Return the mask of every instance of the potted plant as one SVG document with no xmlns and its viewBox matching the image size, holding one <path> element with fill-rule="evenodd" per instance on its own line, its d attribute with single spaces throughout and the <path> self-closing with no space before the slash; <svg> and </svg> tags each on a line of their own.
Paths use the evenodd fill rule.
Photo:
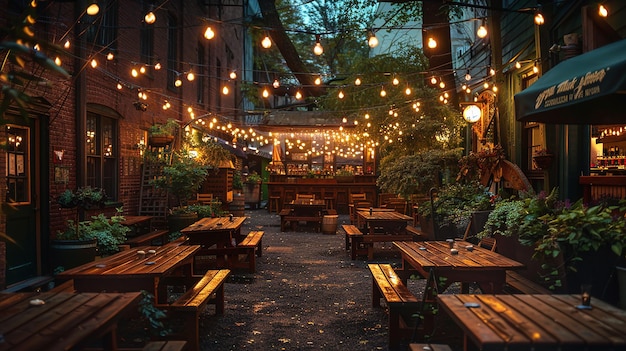
<svg viewBox="0 0 626 351">
<path fill-rule="evenodd" d="M 345 168 L 341 169 L 339 169 L 335 174 L 335 178 L 338 183 L 346 183 L 353 182 L 354 180 L 354 173 L 352 170 Z"/>
<path fill-rule="evenodd" d="M 549 169 L 552 163 L 554 156 L 552 152 L 547 149 L 539 149 L 534 152 L 533 156 L 533 160 L 538 167 L 543 170 Z"/>
<path fill-rule="evenodd" d="M 201 164 L 191 157 L 186 149 L 182 149 L 174 154 L 170 165 L 163 166 L 163 176 L 152 181 L 152 184 L 159 188 L 168 190 L 166 191 L 176 199 L 176 205 L 169 210 L 168 223 L 170 231 L 175 232 L 195 222 L 198 217 L 196 213 L 187 206 L 189 200 L 193 198 L 208 174 L 208 166 Z"/>
<path fill-rule="evenodd" d="M 260 199 L 260 186 L 262 179 L 260 175 L 255 171 L 251 172 L 246 178 L 244 186 L 244 196 L 245 202 L 252 205 L 256 207 Z"/>
<path fill-rule="evenodd" d="M 104 189 L 95 187 L 86 186 L 78 188 L 74 193 L 69 189 L 67 189 L 57 197 L 57 203 L 64 208 L 70 208 L 79 207 L 87 209 L 103 208 L 108 198 Z"/>
<path fill-rule="evenodd" d="M 52 266 L 57 267 L 62 266 L 65 270 L 94 260 L 96 255 L 105 256 L 110 255 L 119 251 L 119 245 L 123 245 L 126 240 L 126 235 L 131 229 L 121 224 L 124 219 L 121 208 L 119 208 L 116 215 L 108 218 L 103 214 L 92 216 L 90 220 L 77 222 L 73 220 L 67 220 L 67 227 L 62 231 L 58 231 L 51 244 L 51 254 Z"/>
<path fill-rule="evenodd" d="M 152 125 L 148 130 L 148 144 L 152 146 L 161 147 L 171 144 L 173 142 L 175 134 L 179 126 L 178 122 L 174 119 L 169 118 L 164 124 L 157 123 Z"/>
</svg>

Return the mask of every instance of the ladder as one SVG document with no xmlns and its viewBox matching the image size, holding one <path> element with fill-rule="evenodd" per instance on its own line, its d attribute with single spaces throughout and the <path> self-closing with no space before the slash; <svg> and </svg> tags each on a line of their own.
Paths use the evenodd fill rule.
<svg viewBox="0 0 626 351">
<path fill-rule="evenodd" d="M 156 228 L 167 225 L 168 205 L 168 193 L 166 189 L 161 189 L 156 187 L 152 184 L 153 180 L 163 177 L 163 166 L 171 164 L 172 152 L 170 145 L 163 147 L 149 147 L 145 150 L 143 160 L 139 207 L 139 215 L 152 216 L 152 223 Z"/>
</svg>

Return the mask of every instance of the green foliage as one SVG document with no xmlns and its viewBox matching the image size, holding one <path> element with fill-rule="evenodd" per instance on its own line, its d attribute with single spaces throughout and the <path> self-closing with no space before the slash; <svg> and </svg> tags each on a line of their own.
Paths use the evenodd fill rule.
<svg viewBox="0 0 626 351">
<path fill-rule="evenodd" d="M 450 175 L 456 173 L 457 164 L 461 154 L 461 150 L 427 150 L 412 155 L 404 156 L 400 156 L 395 154 L 382 158 L 380 165 L 380 174 L 377 180 L 377 185 L 383 192 L 399 194 L 408 199 L 411 194 L 427 194 L 430 188 L 440 186 L 443 179 L 450 178 Z"/>
<path fill-rule="evenodd" d="M 142 289 L 142 299 L 140 300 L 138 310 L 143 319 L 149 324 L 149 329 L 152 334 L 162 337 L 166 336 L 171 333 L 171 328 L 165 326 L 163 322 L 166 316 L 165 311 L 158 308 L 154 305 L 154 296 L 146 291 Z"/>
<path fill-rule="evenodd" d="M 188 156 L 189 154 L 187 150 L 183 149 L 175 153 L 171 164 L 163 167 L 163 176 L 152 181 L 152 184 L 159 188 L 167 189 L 169 193 L 176 197 L 178 204 L 182 207 L 186 205 L 187 201 L 193 197 L 205 179 L 208 174 L 208 167 L 199 163 L 194 159 Z"/>
<path fill-rule="evenodd" d="M 131 229 L 119 223 L 124 220 L 124 216 L 118 215 L 122 212 L 121 208 L 117 210 L 117 214 L 108 219 L 103 213 L 96 216 L 92 216 L 91 220 L 83 221 L 77 223 L 72 220 L 68 220 L 66 229 L 63 231 L 57 231 L 56 240 L 88 240 L 97 239 L 97 247 L 98 251 L 101 256 L 107 256 L 119 251 L 118 245 L 124 244 L 126 240 L 126 235 Z"/>
<path fill-rule="evenodd" d="M 221 216 L 224 212 L 221 208 L 222 203 L 218 201 L 214 201 L 209 205 L 203 205 L 193 204 L 187 206 L 190 212 L 194 212 L 198 214 L 198 218 Z"/>
<path fill-rule="evenodd" d="M 163 124 L 159 123 L 155 123 L 149 127 L 148 132 L 150 136 L 158 136 L 175 135 L 176 132 L 179 126 L 177 120 L 170 118 Z"/>
<path fill-rule="evenodd" d="M 230 161 L 231 155 L 229 151 L 228 151 L 218 143 L 214 137 L 202 133 L 196 130 L 194 130 L 190 135 L 184 138 L 183 148 L 196 150 L 197 154 L 195 161 L 210 168 L 208 169 L 218 170 L 220 165 L 224 162 Z"/>
<path fill-rule="evenodd" d="M 262 179 L 262 177 L 255 171 L 254 171 L 248 175 L 246 179 L 246 183 L 252 184 L 256 184 L 261 183 Z"/>
<path fill-rule="evenodd" d="M 96 187 L 87 186 L 78 188 L 75 192 L 67 189 L 57 197 L 57 203 L 64 208 L 68 208 L 79 207 L 88 209 L 93 208 L 102 208 L 108 198 L 104 189 Z"/>
</svg>

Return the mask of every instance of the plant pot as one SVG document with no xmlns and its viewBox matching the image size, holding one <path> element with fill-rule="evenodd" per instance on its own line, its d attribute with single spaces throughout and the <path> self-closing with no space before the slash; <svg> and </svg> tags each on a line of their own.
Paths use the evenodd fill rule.
<svg viewBox="0 0 626 351">
<path fill-rule="evenodd" d="M 536 155 L 538 156 L 533 156 L 533 159 L 538 167 L 543 170 L 545 170 L 549 169 L 552 163 L 553 159 L 553 155 Z"/>
<path fill-rule="evenodd" d="M 52 240 L 50 247 L 50 265 L 52 269 L 56 269 L 58 267 L 62 267 L 66 270 L 94 261 L 97 253 L 97 239 L 90 240 Z"/>
<path fill-rule="evenodd" d="M 175 136 L 171 135 L 159 135 L 157 136 L 150 136 L 148 139 L 148 144 L 151 146 L 159 147 L 163 147 L 169 145 L 173 142 Z"/>
<path fill-rule="evenodd" d="M 197 213 L 194 212 L 190 213 L 182 213 L 172 214 L 168 216 L 168 225 L 170 232 L 177 232 L 196 222 L 198 219 Z"/>
</svg>

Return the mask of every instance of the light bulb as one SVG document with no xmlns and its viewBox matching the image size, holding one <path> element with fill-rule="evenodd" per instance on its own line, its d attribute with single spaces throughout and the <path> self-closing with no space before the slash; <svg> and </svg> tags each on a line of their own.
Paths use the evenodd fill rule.
<svg viewBox="0 0 626 351">
<path fill-rule="evenodd" d="M 146 70 L 145 66 L 141 66 L 139 72 L 143 74 L 147 71 Z"/>
<path fill-rule="evenodd" d="M 380 95 L 381 97 L 385 97 L 387 94 L 383 87 L 382 89 L 381 87 Z"/>
<path fill-rule="evenodd" d="M 96 68 L 98 65 L 98 63 L 96 59 L 92 59 L 91 64 L 92 68 Z"/>
<path fill-rule="evenodd" d="M 489 70 L 489 74 L 492 76 L 494 76 L 496 73 L 495 69 L 491 68 Z"/>
<path fill-rule="evenodd" d="M 394 77 L 392 83 L 393 85 L 397 86 L 399 84 L 399 80 L 398 79 Z"/>
<path fill-rule="evenodd" d="M 96 2 L 92 2 L 87 8 L 86 13 L 91 16 L 97 15 L 99 12 L 99 7 L 97 3 Z"/>
<path fill-rule="evenodd" d="M 405 95 L 411 95 L 412 91 L 411 91 L 410 87 L 406 86 L 408 87 L 405 89 Z"/>
<path fill-rule="evenodd" d="M 114 53 L 113 52 L 109 52 L 107 55 L 107 59 L 108 61 L 112 61 L 115 57 Z"/>
<path fill-rule="evenodd" d="M 429 37 L 428 40 L 428 47 L 432 49 L 433 49 L 437 47 L 437 43 L 435 39 L 431 37 Z"/>
<path fill-rule="evenodd" d="M 272 45 L 271 39 L 266 35 L 263 39 L 261 43 L 262 47 L 266 49 L 270 48 Z"/>
<path fill-rule="evenodd" d="M 57 66 L 61 66 L 62 63 L 61 59 L 57 56 L 54 61 Z"/>
<path fill-rule="evenodd" d="M 272 84 L 275 89 L 279 88 L 280 86 L 280 81 L 279 83 L 278 79 L 275 79 L 273 83 Z"/>
<path fill-rule="evenodd" d="M 608 9 L 601 4 L 600 3 L 598 10 L 598 14 L 602 17 L 607 17 L 608 15 Z"/>
<path fill-rule="evenodd" d="M 152 24 L 156 21 L 156 17 L 153 11 L 149 11 L 145 16 L 144 19 L 147 24 Z"/>
<path fill-rule="evenodd" d="M 67 49 L 69 49 L 71 45 L 70 41 L 68 40 L 66 40 L 64 44 L 64 48 Z"/>
<path fill-rule="evenodd" d="M 357 86 L 361 85 L 361 80 L 358 76 L 355 80 L 354 84 Z"/>
<path fill-rule="evenodd" d="M 117 86 L 116 86 L 118 90 L 121 90 L 123 87 L 121 83 L 117 83 Z"/>
<path fill-rule="evenodd" d="M 477 36 L 480 38 L 485 38 L 487 36 L 488 32 L 486 26 L 483 24 L 478 28 L 477 32 Z"/>
<path fill-rule="evenodd" d="M 432 76 L 430 81 L 432 85 L 437 84 L 437 78 L 433 76 L 433 78 Z"/>
<path fill-rule="evenodd" d="M 538 12 L 535 14 L 534 21 L 536 25 L 543 25 L 545 21 L 545 20 L 542 14 Z"/>
<path fill-rule="evenodd" d="M 159 70 L 161 69 L 161 64 L 158 62 L 157 62 L 154 67 L 154 69 L 158 71 Z"/>
<path fill-rule="evenodd" d="M 204 33 L 204 37 L 209 40 L 214 38 L 215 34 L 212 29 L 211 27 L 207 27 L 207 28 Z"/>
<path fill-rule="evenodd" d="M 466 81 L 470 81 L 472 77 L 469 71 L 470 70 L 468 70 L 464 77 Z"/>
<path fill-rule="evenodd" d="M 229 90 L 228 86 L 224 85 L 226 86 L 223 86 L 222 90 L 222 94 L 224 95 L 228 95 L 229 94 Z"/>
<path fill-rule="evenodd" d="M 131 75 L 132 77 L 136 77 L 138 76 L 138 72 L 136 68 L 133 68 L 131 71 Z"/>
<path fill-rule="evenodd" d="M 187 75 L 187 79 L 188 81 L 192 81 L 196 78 L 195 77 L 194 73 L 190 71 L 190 73 L 189 71 Z"/>
<path fill-rule="evenodd" d="M 488 89 L 489 87 L 489 83 L 487 82 L 485 82 L 483 86 L 484 86 L 485 89 Z"/>
<path fill-rule="evenodd" d="M 229 77 L 231 77 L 229 78 L 233 80 L 237 78 L 237 76 L 236 71 L 231 71 Z"/>
<path fill-rule="evenodd" d="M 321 79 L 318 77 L 317 77 L 314 82 L 315 85 L 320 85 L 321 83 Z"/>
<path fill-rule="evenodd" d="M 338 96 L 339 99 L 343 99 L 344 98 L 344 94 L 343 91 L 339 91 Z"/>
<path fill-rule="evenodd" d="M 379 43 L 378 39 L 377 38 L 373 32 L 368 39 L 368 44 L 370 48 L 372 48 L 376 47 Z"/>
<path fill-rule="evenodd" d="M 314 47 L 313 51 L 315 55 L 319 56 L 323 54 L 323 47 L 322 47 L 320 42 L 317 42 Z"/>
<path fill-rule="evenodd" d="M 538 67 L 537 66 L 535 62 L 535 65 L 533 67 L 533 73 L 538 73 L 539 71 Z"/>
<path fill-rule="evenodd" d="M 174 83 L 174 84 L 176 87 L 180 87 L 182 84 L 182 80 L 179 78 L 177 78 Z"/>
<path fill-rule="evenodd" d="M 521 67 L 521 63 L 519 61 L 515 63 L 515 67 L 518 69 L 522 68 Z"/>
<path fill-rule="evenodd" d="M 269 92 L 265 87 L 263 91 L 262 90 L 262 95 L 264 98 L 268 98 L 269 96 Z"/>
<path fill-rule="evenodd" d="M 444 80 L 440 81 L 439 86 L 441 89 L 444 89 L 445 87 L 446 86 L 444 81 L 442 81 Z"/>
<path fill-rule="evenodd" d="M 297 91 L 295 97 L 297 100 L 301 99 L 302 97 L 302 93 L 301 95 L 300 91 Z"/>
</svg>

